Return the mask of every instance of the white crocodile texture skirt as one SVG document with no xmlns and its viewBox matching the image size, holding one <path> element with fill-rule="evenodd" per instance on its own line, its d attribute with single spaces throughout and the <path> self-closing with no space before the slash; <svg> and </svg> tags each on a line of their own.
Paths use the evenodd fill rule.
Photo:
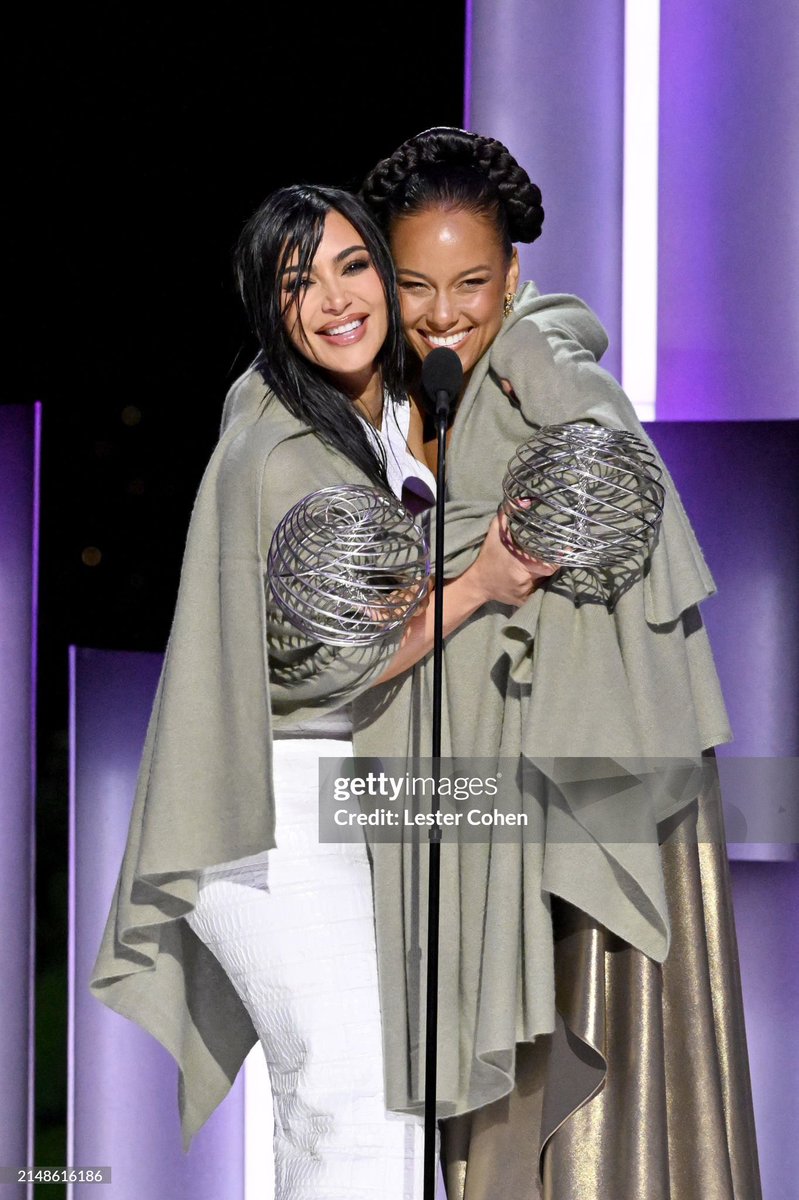
<svg viewBox="0 0 799 1200">
<path fill-rule="evenodd" d="M 274 1115 L 275 1200 L 422 1200 L 423 1133 L 421 1123 L 385 1112 L 382 1054 L 370 870 L 365 845 L 318 843 L 318 757 L 352 755 L 351 742 L 327 739 L 288 739 L 275 742 L 274 774 L 277 848 L 239 861 L 209 868 L 202 873 L 197 906 L 187 921 L 224 967 L 249 1013 L 264 1050 L 272 1087 Z"/>
</svg>

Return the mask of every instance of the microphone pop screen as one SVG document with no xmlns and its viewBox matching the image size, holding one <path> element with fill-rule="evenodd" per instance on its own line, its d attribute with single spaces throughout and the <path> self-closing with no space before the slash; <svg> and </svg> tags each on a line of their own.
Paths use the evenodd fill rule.
<svg viewBox="0 0 799 1200">
<path fill-rule="evenodd" d="M 463 380 L 463 370 L 461 362 L 455 351 L 446 347 L 437 347 L 422 362 L 421 378 L 423 389 L 432 404 L 434 412 L 438 413 L 441 404 L 445 413 L 459 393 Z"/>
</svg>

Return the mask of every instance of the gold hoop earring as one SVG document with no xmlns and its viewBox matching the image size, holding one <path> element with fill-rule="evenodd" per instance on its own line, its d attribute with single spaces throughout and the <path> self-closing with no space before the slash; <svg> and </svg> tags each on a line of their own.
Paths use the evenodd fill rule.
<svg viewBox="0 0 799 1200">
<path fill-rule="evenodd" d="M 506 318 L 510 316 L 513 312 L 514 300 L 515 298 L 513 293 L 509 292 L 504 295 L 503 313 L 503 317 Z"/>
</svg>

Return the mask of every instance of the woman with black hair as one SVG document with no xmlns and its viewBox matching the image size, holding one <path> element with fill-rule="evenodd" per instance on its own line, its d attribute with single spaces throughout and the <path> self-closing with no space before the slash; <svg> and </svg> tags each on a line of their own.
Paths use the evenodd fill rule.
<svg viewBox="0 0 799 1200">
<path fill-rule="evenodd" d="M 393 265 L 379 232 L 355 198 L 321 187 L 290 187 L 271 195 L 251 219 L 240 238 L 236 261 L 240 290 L 261 350 L 253 367 L 233 386 L 225 405 L 220 438 L 200 487 L 189 532 L 175 617 L 147 737 L 124 862 L 91 985 L 100 1000 L 143 1025 L 170 1050 L 180 1066 L 179 1102 L 185 1147 L 228 1090 L 256 1037 L 261 1040 L 271 1075 L 275 1117 L 276 1200 L 413 1200 L 421 1194 L 418 1126 L 385 1112 L 370 873 L 364 844 L 319 844 L 318 757 L 351 755 L 350 702 L 376 682 L 399 674 L 432 646 L 432 606 L 410 618 L 398 642 L 345 651 L 319 644 L 289 626 L 268 602 L 266 558 L 276 524 L 299 499 L 329 484 L 368 484 L 398 493 L 430 486 L 431 474 L 409 451 L 405 434 L 402 341 Z M 488 601 L 523 604 L 538 575 L 504 546 L 495 521 L 473 566 L 445 590 L 445 626 L 452 630 Z"/>
<path fill-rule="evenodd" d="M 656 545 L 623 588 L 610 572 L 560 571 L 515 612 L 497 605 L 482 609 L 446 644 L 443 755 L 490 757 L 510 773 L 518 763 L 529 827 L 524 842 L 443 846 L 438 1097 L 449 1200 L 534 1200 L 674 1200 L 757 1200 L 760 1190 L 735 935 L 713 747 L 732 738 L 698 605 L 716 589 L 670 477 L 661 461 L 667 501 Z M 584 420 L 646 437 L 626 396 L 598 363 L 608 341 L 593 313 L 573 295 L 541 295 L 530 282 L 519 289 L 516 243 L 536 240 L 544 222 L 540 192 L 501 142 L 457 129 L 437 128 L 413 137 L 374 168 L 361 192 L 389 240 L 398 275 L 405 337 L 419 364 L 436 346 L 450 346 L 460 357 L 466 381 L 449 432 L 445 577 L 465 569 L 499 501 L 506 465 L 517 447 L 545 425 Z M 408 847 L 374 846 L 375 912 L 383 1010 L 388 1104 L 398 1112 L 420 1113 L 423 1083 L 417 1049 L 423 1002 L 408 910 L 395 900 L 425 868 L 424 852 Z M 413 754 L 429 735 L 429 665 L 423 660 L 405 678 L 378 689 L 379 705 L 354 703 L 357 753 Z M 436 448 L 417 403 L 414 424 L 433 468 Z M 613 834 L 601 818 L 612 811 L 621 815 Z"/>
</svg>

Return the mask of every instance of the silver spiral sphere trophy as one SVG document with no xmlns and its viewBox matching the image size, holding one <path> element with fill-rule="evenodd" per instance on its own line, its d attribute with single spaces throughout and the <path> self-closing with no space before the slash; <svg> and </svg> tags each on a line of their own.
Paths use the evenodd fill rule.
<svg viewBox="0 0 799 1200">
<path fill-rule="evenodd" d="M 344 647 L 373 645 L 402 627 L 416 610 L 426 594 L 430 569 L 428 549 L 423 533 L 401 501 L 370 486 L 340 485 L 326 487 L 305 497 L 288 512 L 275 529 L 268 557 L 268 580 L 274 602 L 291 624 L 317 642 Z"/>
<path fill-rule="evenodd" d="M 503 483 L 503 507 L 512 539 L 521 549 L 546 563 L 600 570 L 624 566 L 646 557 L 654 542 L 662 515 L 665 493 L 660 481 L 662 473 L 653 452 L 641 438 L 627 431 L 609 429 L 585 423 L 572 423 L 542 427 L 537 435 L 519 447 L 509 463 Z"/>
</svg>

